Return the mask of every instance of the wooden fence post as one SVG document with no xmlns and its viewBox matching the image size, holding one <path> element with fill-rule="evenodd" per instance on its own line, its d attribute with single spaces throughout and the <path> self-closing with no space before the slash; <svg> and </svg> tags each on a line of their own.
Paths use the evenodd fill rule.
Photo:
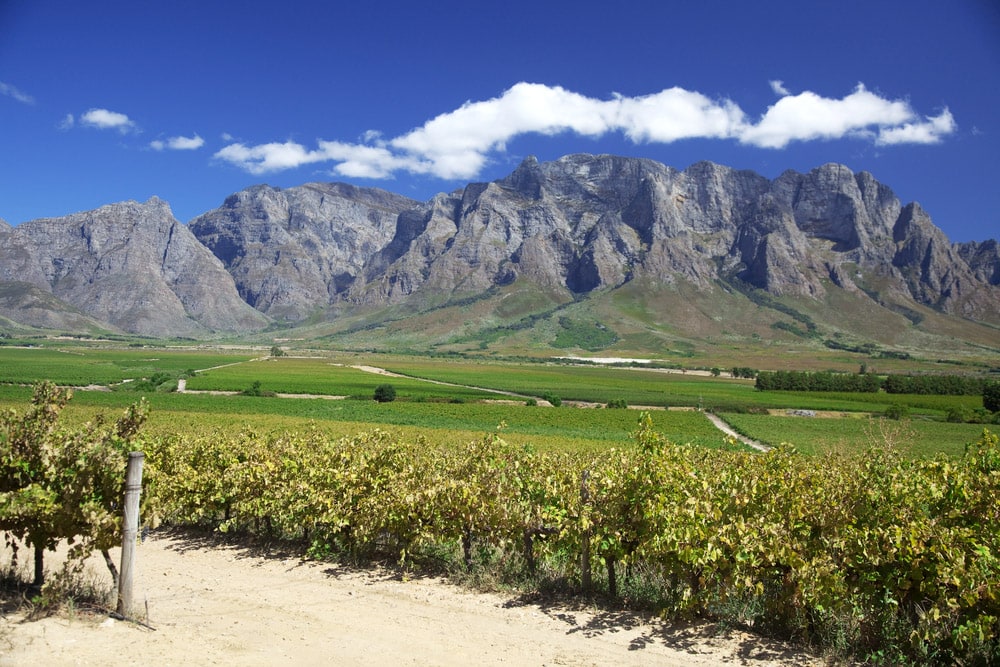
<svg viewBox="0 0 1000 667">
<path fill-rule="evenodd" d="M 117 613 L 122 616 L 127 617 L 131 609 L 133 592 L 132 588 L 136 541 L 138 532 L 139 505 L 144 457 L 144 452 L 130 452 L 127 466 L 124 505 L 121 562 L 117 606 Z"/>
<path fill-rule="evenodd" d="M 590 470 L 584 470 L 582 474 L 581 487 L 581 515 L 585 524 L 581 537 L 582 542 L 581 565 L 581 582 L 584 593 L 589 593 L 592 588 L 591 557 L 591 546 L 590 542 L 591 534 L 591 529 L 589 524 L 590 518 L 590 513 L 587 508 L 590 502 L 590 491 L 588 485 L 590 474 Z"/>
</svg>

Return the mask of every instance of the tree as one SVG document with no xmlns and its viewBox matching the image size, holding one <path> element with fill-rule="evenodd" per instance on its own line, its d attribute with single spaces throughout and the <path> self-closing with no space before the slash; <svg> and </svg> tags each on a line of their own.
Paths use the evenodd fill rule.
<svg viewBox="0 0 1000 667">
<path fill-rule="evenodd" d="M 270 357 L 281 357 L 285 355 L 285 353 L 279 345 L 273 345 L 270 351 Z"/>
<path fill-rule="evenodd" d="M 983 407 L 991 412 L 1000 412 L 1000 381 L 985 382 L 983 388 Z"/>
<path fill-rule="evenodd" d="M 376 387 L 374 391 L 374 401 L 381 403 L 394 401 L 396 397 L 396 391 L 393 385 L 389 384 L 383 384 Z"/>
</svg>

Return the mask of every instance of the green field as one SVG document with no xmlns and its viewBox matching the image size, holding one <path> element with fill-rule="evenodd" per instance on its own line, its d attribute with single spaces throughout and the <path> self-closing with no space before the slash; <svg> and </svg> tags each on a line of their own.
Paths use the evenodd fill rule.
<svg viewBox="0 0 1000 667">
<path fill-rule="evenodd" d="M 405 378 L 392 378 L 350 367 L 323 357 L 306 358 L 290 357 L 260 359 L 218 368 L 198 375 L 187 380 L 187 389 L 194 391 L 208 390 L 229 391 L 242 391 L 258 380 L 262 389 L 279 393 L 372 398 L 376 386 L 389 382 L 395 387 L 400 400 L 462 401 L 495 398 L 495 394 L 461 386 L 446 386 Z"/>
<path fill-rule="evenodd" d="M 969 409 L 981 406 L 981 398 L 977 396 L 892 395 L 883 393 L 789 392 L 757 392 L 752 380 L 717 377 L 638 367 L 630 368 L 579 365 L 449 361 L 389 358 L 383 363 L 387 369 L 404 375 L 457 383 L 473 381 L 477 386 L 536 395 L 553 392 L 565 400 L 605 403 L 614 399 L 624 399 L 629 405 L 698 407 L 723 412 L 776 408 L 852 412 L 880 413 L 893 404 L 907 405 L 913 413 L 942 418 L 949 408 L 958 407 Z"/>
<path fill-rule="evenodd" d="M 892 442 L 902 453 L 912 456 L 932 456 L 939 453 L 960 456 L 968 443 L 979 441 L 985 427 L 995 431 L 996 427 L 977 424 L 957 424 L 922 419 L 897 421 L 853 417 L 827 418 L 743 414 L 726 414 L 722 417 L 740 433 L 764 444 L 775 446 L 782 443 L 792 444 L 800 451 L 809 454 L 841 453 L 863 450 L 866 446 L 883 447 Z"/>
<path fill-rule="evenodd" d="M 147 377 L 159 372 L 178 374 L 190 370 L 206 369 L 225 364 L 247 361 L 257 355 L 242 353 L 210 353 L 186 350 L 152 349 L 120 349 L 78 345 L 26 348 L 0 347 L 0 383 L 32 383 L 47 380 L 66 386 L 109 385 L 128 379 Z"/>
<path fill-rule="evenodd" d="M 638 424 L 639 410 L 620 410 L 529 407 L 523 404 L 406 402 L 402 401 L 380 404 L 370 400 L 329 400 L 317 398 L 272 398 L 225 395 L 154 393 L 144 395 L 151 409 L 146 431 L 155 434 L 204 434 L 220 431 L 231 433 L 248 428 L 260 432 L 319 430 L 336 438 L 374 429 L 388 430 L 408 438 L 424 437 L 430 444 L 463 444 L 502 427 L 502 436 L 511 443 L 530 446 L 540 450 L 593 449 L 627 445 Z M 702 414 L 694 411 L 655 411 L 651 413 L 655 427 L 673 442 L 710 447 L 727 447 L 725 437 Z M 140 397 L 136 393 L 77 391 L 63 415 L 70 423 L 91 420 L 98 414 L 114 416 Z M 23 410 L 31 398 L 30 387 L 0 386 L 0 406 Z"/>
<path fill-rule="evenodd" d="M 806 454 L 863 448 L 890 438 L 913 455 L 958 454 L 982 433 L 982 425 L 944 423 L 943 417 L 950 408 L 980 408 L 981 396 L 895 396 L 882 393 L 758 392 L 751 381 L 654 369 L 514 361 L 446 359 L 352 353 L 273 357 L 246 349 L 233 351 L 186 348 L 123 348 L 78 344 L 39 348 L 0 347 L 0 384 L 0 406 L 22 409 L 31 397 L 30 385 L 45 379 L 69 386 L 117 385 L 118 391 L 77 391 L 66 416 L 84 421 L 99 413 L 115 413 L 144 396 L 152 408 L 147 428 L 150 433 L 200 433 L 251 429 L 266 432 L 318 429 L 337 437 L 375 428 L 390 429 L 407 438 L 425 438 L 431 445 L 465 443 L 504 424 L 505 439 L 541 449 L 593 449 L 626 444 L 638 420 L 639 410 L 579 409 L 572 402 L 601 406 L 616 400 L 633 407 L 684 407 L 718 411 L 741 433 L 767 444 L 792 443 Z M 675 443 L 714 447 L 725 446 L 725 437 L 697 411 L 651 409 L 655 427 Z M 127 391 L 141 380 L 157 374 L 173 378 L 186 377 L 188 393 L 164 391 Z M 755 414 L 767 410 L 812 410 L 840 414 L 846 418 L 800 418 Z M 897 423 L 873 419 L 895 404 L 906 406 L 912 419 Z M 241 392 L 258 382 L 263 391 L 298 396 L 275 398 L 197 392 Z M 397 390 L 397 400 L 382 405 L 371 400 L 376 386 L 387 383 Z M 564 407 L 526 406 L 526 398 L 561 397 Z M 407 376 L 393 378 L 354 367 L 371 366 Z"/>
<path fill-rule="evenodd" d="M 411 359 L 388 359 L 385 365 L 388 370 L 409 376 L 458 383 L 474 382 L 477 386 L 537 396 L 552 393 L 564 400 L 604 403 L 621 398 L 631 405 L 695 407 L 707 400 L 719 403 L 747 402 L 754 393 L 752 381 L 717 378 L 655 370 L 566 364 L 512 363 L 448 361 Z"/>
</svg>

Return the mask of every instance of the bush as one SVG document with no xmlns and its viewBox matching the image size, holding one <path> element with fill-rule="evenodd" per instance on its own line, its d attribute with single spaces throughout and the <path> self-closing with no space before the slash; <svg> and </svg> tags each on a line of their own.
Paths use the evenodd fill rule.
<svg viewBox="0 0 1000 667">
<path fill-rule="evenodd" d="M 253 382 L 251 387 L 242 391 L 241 394 L 245 396 L 258 397 L 275 397 L 276 393 L 273 391 L 263 390 L 262 387 L 261 382 L 258 380 Z"/>
<path fill-rule="evenodd" d="M 543 399 L 550 403 L 554 407 L 561 407 L 561 400 L 558 396 L 551 393 L 548 393 L 543 396 Z"/>
<path fill-rule="evenodd" d="M 887 407 L 884 413 L 884 416 L 889 419 L 898 420 L 905 418 L 909 415 L 909 409 L 906 405 L 898 404 L 893 404 Z"/>
<path fill-rule="evenodd" d="M 396 391 L 393 385 L 389 384 L 383 384 L 376 387 L 374 391 L 374 400 L 379 403 L 390 402 L 394 401 L 396 397 Z"/>
<path fill-rule="evenodd" d="M 606 408 L 611 409 L 627 409 L 628 405 L 625 399 L 612 399 L 606 404 Z"/>
<path fill-rule="evenodd" d="M 970 416 L 966 409 L 959 407 L 952 407 L 947 412 L 946 417 L 946 421 L 950 423 L 964 423 L 969 420 Z"/>
<path fill-rule="evenodd" d="M 984 384 L 983 389 L 983 407 L 991 412 L 1000 412 L 1000 381 L 991 381 Z"/>
<path fill-rule="evenodd" d="M 116 422 L 100 418 L 75 429 L 62 426 L 58 418 L 73 394 L 47 381 L 35 386 L 30 409 L 21 414 L 11 410 L 0 413 L 0 528 L 8 545 L 19 539 L 34 552 L 34 584 L 44 601 L 61 599 L 68 590 L 58 574 L 45 589 L 44 551 L 54 551 L 59 543 L 65 540 L 71 545 L 62 573 L 69 575 L 82 571 L 85 560 L 94 549 L 104 552 L 106 563 L 112 563 L 106 551 L 121 542 L 121 499 L 129 453 L 135 446 L 136 436 L 146 417 L 146 404 L 142 401 L 132 405 Z M 115 578 L 118 570 L 108 565 Z"/>
</svg>

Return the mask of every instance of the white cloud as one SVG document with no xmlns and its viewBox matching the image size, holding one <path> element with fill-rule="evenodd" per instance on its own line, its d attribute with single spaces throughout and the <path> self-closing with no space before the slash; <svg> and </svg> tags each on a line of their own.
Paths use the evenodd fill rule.
<svg viewBox="0 0 1000 667">
<path fill-rule="evenodd" d="M 81 115 L 79 121 L 81 125 L 92 127 L 99 129 L 115 129 L 123 133 L 129 132 L 136 128 L 135 124 L 127 115 L 101 108 L 92 108 Z"/>
<path fill-rule="evenodd" d="M 430 163 L 429 172 L 439 177 L 451 179 L 473 177 L 484 166 L 489 152 L 504 149 L 507 141 L 521 134 L 532 133 L 552 135 L 567 131 L 587 136 L 599 136 L 605 133 L 613 123 L 615 101 L 609 102 L 591 99 L 558 87 L 550 87 L 538 84 L 519 83 L 496 98 L 479 102 L 467 102 L 458 109 L 430 120 L 421 127 L 388 142 L 394 148 L 414 158 L 419 165 Z"/>
<path fill-rule="evenodd" d="M 808 91 L 795 95 L 786 95 L 769 108 L 758 123 L 747 127 L 739 137 L 742 143 L 768 148 L 782 148 L 792 141 L 828 140 L 851 136 L 870 136 L 873 128 L 884 128 L 895 127 L 912 119 L 915 114 L 906 102 L 887 100 L 866 90 L 863 85 L 858 85 L 854 92 L 841 99 L 825 98 Z"/>
<path fill-rule="evenodd" d="M 391 150 L 383 146 L 364 145 L 335 142 L 319 141 L 320 152 L 329 160 L 339 163 L 333 168 L 337 173 L 347 177 L 364 178 L 389 178 L 395 171 L 404 170 L 418 173 L 430 171 L 429 165 L 421 166 L 417 161 L 393 154 Z"/>
<path fill-rule="evenodd" d="M 175 150 L 195 150 L 203 146 L 206 141 L 196 134 L 192 137 L 188 137 L 178 136 L 169 138 L 165 141 L 161 140 L 155 140 L 150 143 L 150 147 L 157 151 L 161 151 L 166 149 Z"/>
<path fill-rule="evenodd" d="M 29 105 L 33 105 L 35 103 L 35 99 L 30 95 L 7 83 L 0 81 L 0 95 L 8 96 L 19 102 Z"/>
<path fill-rule="evenodd" d="M 241 143 L 232 144 L 227 146 L 215 153 L 214 157 L 235 165 L 252 174 L 259 175 L 289 169 L 316 162 L 326 161 L 330 159 L 323 151 L 310 151 L 300 144 L 293 142 L 270 143 L 249 147 Z"/>
<path fill-rule="evenodd" d="M 73 114 L 66 114 L 66 116 L 61 120 L 57 126 L 61 130 L 67 130 L 72 129 L 75 125 L 75 118 Z"/>
<path fill-rule="evenodd" d="M 942 113 L 934 117 L 927 117 L 925 121 L 908 123 L 898 127 L 883 128 L 876 139 L 876 145 L 888 145 L 912 143 L 919 144 L 935 144 L 940 142 L 944 136 L 952 133 L 958 128 L 950 111 L 946 107 Z"/>
<path fill-rule="evenodd" d="M 778 96 L 781 97 L 787 96 L 791 94 L 789 90 L 784 86 L 784 82 L 780 80 L 773 80 L 769 82 L 773 92 Z"/>
<path fill-rule="evenodd" d="M 592 98 L 555 86 L 520 82 L 493 99 L 463 104 L 398 137 L 386 139 L 376 130 L 366 132 L 359 143 L 318 140 L 316 150 L 294 142 L 260 144 L 254 147 L 234 142 L 216 153 L 215 157 L 256 175 L 310 164 L 331 162 L 336 173 L 351 177 L 388 178 L 398 171 L 433 175 L 445 179 L 475 178 L 494 152 L 502 152 L 511 139 L 529 133 L 548 135 L 571 133 L 592 138 L 618 131 L 633 142 L 670 143 L 684 139 L 723 139 L 763 148 L 780 149 L 792 142 L 857 138 L 883 145 L 937 142 L 955 130 L 954 120 L 947 110 L 935 117 L 921 119 L 907 101 L 886 99 L 859 84 L 853 92 L 838 100 L 807 91 L 792 95 L 780 80 L 768 82 L 779 99 L 754 123 L 736 103 L 728 99 L 713 99 L 700 93 L 676 87 L 636 98 L 617 95 L 605 100 Z"/>
<path fill-rule="evenodd" d="M 729 100 L 715 101 L 701 94 L 675 87 L 657 94 L 635 98 L 617 98 L 618 108 L 613 129 L 621 130 L 628 138 L 635 142 L 671 143 L 678 140 L 690 138 L 730 138 L 738 135 L 744 125 L 744 115 L 741 109 Z"/>
</svg>

